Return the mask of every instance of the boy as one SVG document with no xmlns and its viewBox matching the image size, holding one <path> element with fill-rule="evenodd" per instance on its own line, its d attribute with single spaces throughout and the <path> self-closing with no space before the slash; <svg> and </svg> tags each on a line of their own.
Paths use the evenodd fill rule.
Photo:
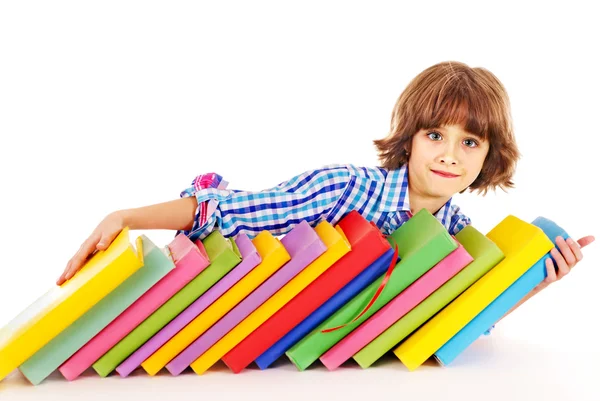
<svg viewBox="0 0 600 401">
<path fill-rule="evenodd" d="M 62 284 L 78 271 L 93 252 L 106 249 L 125 225 L 132 229 L 173 229 L 194 239 L 203 238 L 216 228 L 228 237 L 244 233 L 252 237 L 265 229 L 276 235 L 284 234 L 304 219 L 313 226 L 325 219 L 335 225 L 349 210 L 358 210 L 366 219 L 375 223 L 385 235 L 390 234 L 410 218 L 412 214 L 424 208 L 436 216 L 452 235 L 471 222 L 452 201 L 452 195 L 468 190 L 486 193 L 490 189 L 514 187 L 512 180 L 519 154 L 513 133 L 509 100 L 504 87 L 493 74 L 483 68 L 471 68 L 460 62 L 445 62 L 429 67 L 414 78 L 400 96 L 393 109 L 390 132 L 386 138 L 375 141 L 382 167 L 369 168 L 346 165 L 332 165 L 303 173 L 272 188 L 257 192 L 226 190 L 226 183 L 219 174 L 211 173 L 196 177 L 189 188 L 180 193 L 180 199 L 159 204 L 111 213 L 102 221 L 69 262 L 56 284 Z M 591 235 L 577 241 L 557 239 L 558 249 L 551 250 L 557 265 L 557 271 L 549 259 L 547 265 L 548 277 L 523 302 L 553 282 L 565 276 L 582 258 L 581 248 L 595 240 Z"/>
</svg>

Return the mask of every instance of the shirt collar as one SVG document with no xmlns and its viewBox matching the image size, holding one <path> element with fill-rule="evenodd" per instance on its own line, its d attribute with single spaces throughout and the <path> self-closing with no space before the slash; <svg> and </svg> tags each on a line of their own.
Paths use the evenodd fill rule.
<svg viewBox="0 0 600 401">
<path fill-rule="evenodd" d="M 383 192 L 379 208 L 383 212 L 395 212 L 400 211 L 406 213 L 410 213 L 410 206 L 408 186 L 408 172 L 407 165 L 403 164 L 400 168 L 392 170 L 384 170 L 387 172 L 384 184 Z M 450 198 L 438 211 L 434 216 L 442 223 L 447 230 L 450 228 L 451 217 L 450 215 L 452 198 Z"/>
</svg>

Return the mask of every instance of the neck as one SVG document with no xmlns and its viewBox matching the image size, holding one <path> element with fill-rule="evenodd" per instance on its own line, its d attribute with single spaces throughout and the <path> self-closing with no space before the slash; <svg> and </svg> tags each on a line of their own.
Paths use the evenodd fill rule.
<svg viewBox="0 0 600 401">
<path fill-rule="evenodd" d="M 432 197 L 421 193 L 417 190 L 412 187 L 409 181 L 409 199 L 411 211 L 413 215 L 419 211 L 424 208 L 428 210 L 433 216 L 447 203 L 448 199 L 444 199 L 439 197 Z"/>
</svg>

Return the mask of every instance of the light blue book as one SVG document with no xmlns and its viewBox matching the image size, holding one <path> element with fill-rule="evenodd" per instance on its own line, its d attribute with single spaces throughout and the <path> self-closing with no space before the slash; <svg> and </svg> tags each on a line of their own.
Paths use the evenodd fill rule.
<svg viewBox="0 0 600 401">
<path fill-rule="evenodd" d="M 545 260 L 552 257 L 549 252 L 537 262 L 470 322 L 439 349 L 434 356 L 439 363 L 446 366 L 452 363 L 458 356 L 491 327 L 547 277 Z M 541 229 L 556 246 L 555 240 L 558 235 L 566 240 L 569 236 L 563 229 L 550 220 L 543 217 L 538 217 L 531 223 Z"/>
</svg>

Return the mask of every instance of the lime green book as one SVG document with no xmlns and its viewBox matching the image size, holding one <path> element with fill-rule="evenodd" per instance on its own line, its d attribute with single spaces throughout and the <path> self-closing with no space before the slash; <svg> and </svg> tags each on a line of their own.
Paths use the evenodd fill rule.
<svg viewBox="0 0 600 401">
<path fill-rule="evenodd" d="M 474 260 L 460 272 L 372 341 L 352 357 L 361 367 L 366 368 L 370 366 L 410 334 L 442 309 L 496 265 L 504 258 L 504 254 L 497 245 L 471 225 L 469 225 L 460 231 L 456 236 L 457 240 L 473 258 Z"/>
<path fill-rule="evenodd" d="M 426 209 L 422 209 L 387 238 L 393 248 L 397 243 L 401 260 L 396 265 L 384 289 L 373 305 L 356 321 L 340 329 L 323 333 L 322 330 L 331 328 L 346 324 L 359 315 L 375 294 L 386 274 L 384 274 L 372 283 L 304 338 L 285 353 L 300 371 L 306 369 L 324 353 L 390 301 L 416 280 L 458 247 L 456 240 L 449 234 L 444 226 L 430 213 Z"/>
</svg>

